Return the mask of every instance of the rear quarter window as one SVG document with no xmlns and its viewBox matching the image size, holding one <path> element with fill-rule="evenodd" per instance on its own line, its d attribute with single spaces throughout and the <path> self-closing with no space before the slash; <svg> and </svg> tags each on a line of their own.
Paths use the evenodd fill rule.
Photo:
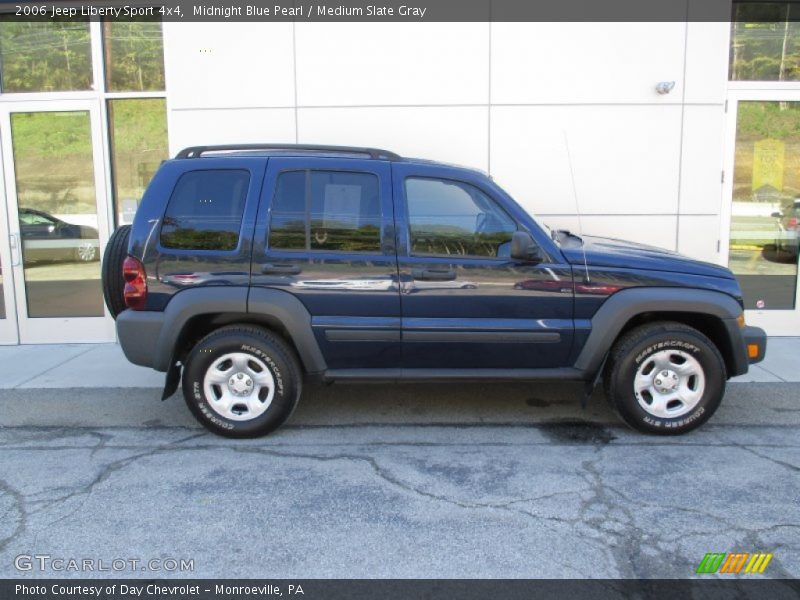
<svg viewBox="0 0 800 600">
<path fill-rule="evenodd" d="M 185 172 L 179 179 L 170 198 L 163 220 L 160 235 L 160 243 L 164 248 L 227 251 L 237 249 L 250 177 L 248 170 L 217 169 Z"/>
</svg>

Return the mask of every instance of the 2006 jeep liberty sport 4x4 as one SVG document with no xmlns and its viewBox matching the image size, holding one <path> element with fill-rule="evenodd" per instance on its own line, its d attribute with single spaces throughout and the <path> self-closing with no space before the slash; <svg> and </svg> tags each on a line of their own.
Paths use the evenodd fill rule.
<svg viewBox="0 0 800 600">
<path fill-rule="evenodd" d="M 708 421 L 721 402 L 727 378 L 747 372 L 748 364 L 763 360 L 767 340 L 762 330 L 744 325 L 741 287 L 728 269 L 647 246 L 544 229 L 485 174 L 370 148 L 263 145 L 189 147 L 161 166 L 146 191 L 132 226 L 117 229 L 106 249 L 103 268 L 104 291 L 125 354 L 131 362 L 166 372 L 165 399 L 182 383 L 186 403 L 198 420 L 211 431 L 236 438 L 263 435 L 285 423 L 298 402 L 304 377 L 326 380 L 580 380 L 587 394 L 602 379 L 608 399 L 625 422 L 639 431 L 679 435 Z"/>
</svg>

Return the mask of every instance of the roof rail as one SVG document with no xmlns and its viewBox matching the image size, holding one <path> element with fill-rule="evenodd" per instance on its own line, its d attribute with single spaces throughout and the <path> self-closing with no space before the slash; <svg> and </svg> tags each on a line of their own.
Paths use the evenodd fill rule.
<svg viewBox="0 0 800 600">
<path fill-rule="evenodd" d="M 370 159 L 396 161 L 402 158 L 398 155 L 390 151 L 375 148 L 325 145 L 289 144 L 230 144 L 226 145 L 194 146 L 185 148 L 176 155 L 176 159 L 197 158 L 208 152 L 227 151 L 287 150 L 310 151 L 367 155 Z"/>
</svg>

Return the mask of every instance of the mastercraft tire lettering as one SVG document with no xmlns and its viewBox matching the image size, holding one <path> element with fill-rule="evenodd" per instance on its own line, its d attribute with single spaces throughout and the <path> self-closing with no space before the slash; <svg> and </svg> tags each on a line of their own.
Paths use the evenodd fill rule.
<svg viewBox="0 0 800 600">
<path fill-rule="evenodd" d="M 184 397 L 189 408 L 200 423 L 213 432 L 228 437 L 257 437 L 276 429 L 288 419 L 296 406 L 301 392 L 301 370 L 293 351 L 283 339 L 268 330 L 250 326 L 228 326 L 213 332 L 196 344 L 187 357 L 183 381 Z"/>
<path fill-rule="evenodd" d="M 627 424 L 640 431 L 665 435 L 681 434 L 695 429 L 711 417 L 718 407 L 724 394 L 726 377 L 725 363 L 716 346 L 700 332 L 683 324 L 672 322 L 659 322 L 640 326 L 623 335 L 613 347 L 603 375 L 606 394 L 613 407 Z"/>
</svg>

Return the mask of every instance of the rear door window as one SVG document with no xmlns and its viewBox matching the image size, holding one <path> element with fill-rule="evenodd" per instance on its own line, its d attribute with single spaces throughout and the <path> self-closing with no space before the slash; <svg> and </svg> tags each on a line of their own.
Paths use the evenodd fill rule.
<svg viewBox="0 0 800 600">
<path fill-rule="evenodd" d="M 381 209 L 378 177 L 370 173 L 315 170 L 285 171 L 278 176 L 275 195 L 272 203 L 269 240 L 269 246 L 274 249 L 289 250 L 308 250 L 346 252 L 381 252 Z"/>
</svg>

